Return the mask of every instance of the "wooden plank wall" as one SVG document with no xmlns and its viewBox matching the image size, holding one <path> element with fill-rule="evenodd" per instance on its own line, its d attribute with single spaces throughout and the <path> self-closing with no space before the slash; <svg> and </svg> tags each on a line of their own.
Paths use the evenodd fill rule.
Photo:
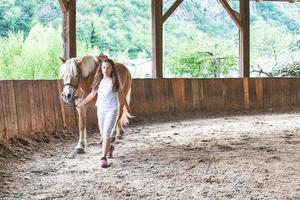
<svg viewBox="0 0 300 200">
<path fill-rule="evenodd" d="M 132 89 L 131 107 L 135 115 L 141 115 L 139 114 L 147 115 L 163 113 L 182 112 L 198 110 L 207 111 L 233 111 L 244 109 L 244 100 L 243 79 L 134 79 Z"/>
<path fill-rule="evenodd" d="M 160 78 L 156 79 L 134 79 L 132 84 L 131 107 L 134 115 L 138 117 L 146 115 L 165 113 L 195 111 L 216 112 L 223 111 L 228 112 L 251 109 L 252 110 L 279 108 L 284 108 L 300 106 L 300 79 L 294 78 L 243 78 L 215 79 L 165 79 Z M 76 128 L 78 123 L 75 109 L 64 104 L 59 97 L 62 90 L 62 84 L 60 80 L 50 80 L 24 81 L 0 81 L 0 141 L 7 141 L 9 138 L 33 134 L 37 132 L 43 132 L 56 130 L 64 128 Z M 94 109 L 89 109 L 88 120 L 93 123 L 97 123 Z"/>
<path fill-rule="evenodd" d="M 34 81 L 28 80 L 24 80 L 20 81 L 0 81 L 0 99 L 1 103 L 0 108 L 0 141 L 6 141 L 11 138 L 29 135 L 39 132 L 53 131 L 64 128 L 77 126 L 76 118 L 74 117 L 75 112 L 74 108 L 69 108 L 65 106 L 62 107 L 61 101 L 59 97 L 59 86 L 61 86 L 61 81 L 53 80 L 54 81 L 38 80 Z M 66 126 L 64 126 L 63 115 L 64 113 L 68 119 Z"/>
</svg>

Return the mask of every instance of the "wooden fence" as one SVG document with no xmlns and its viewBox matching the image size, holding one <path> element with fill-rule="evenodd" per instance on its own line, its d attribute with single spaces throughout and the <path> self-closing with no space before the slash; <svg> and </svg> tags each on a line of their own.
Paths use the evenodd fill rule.
<svg viewBox="0 0 300 200">
<path fill-rule="evenodd" d="M 300 79 L 294 78 L 234 78 L 230 79 L 134 79 L 132 87 L 131 106 L 135 116 L 158 114 L 163 113 L 182 112 L 198 110 L 208 112 L 227 111 L 229 112 L 247 109 L 253 110 L 260 109 L 288 107 L 300 106 Z M 0 141 L 6 141 L 10 138 L 17 136 L 24 136 L 36 133 L 56 130 L 64 128 L 73 128 L 77 126 L 77 118 L 75 109 L 64 104 L 59 98 L 59 94 L 62 90 L 62 85 L 60 80 L 55 80 L 27 81 L 0 81 Z M 87 118 L 92 122 L 96 122 L 95 112 L 89 112 L 90 116 Z"/>
</svg>

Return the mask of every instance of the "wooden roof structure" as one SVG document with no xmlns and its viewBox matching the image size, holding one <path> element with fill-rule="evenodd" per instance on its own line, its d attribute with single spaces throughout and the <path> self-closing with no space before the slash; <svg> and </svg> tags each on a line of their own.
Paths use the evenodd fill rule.
<svg viewBox="0 0 300 200">
<path fill-rule="evenodd" d="M 250 10 L 249 6 L 250 4 L 250 0 L 234 0 L 240 2 L 239 11 L 234 10 L 229 3 L 230 0 L 218 0 L 232 19 L 238 28 L 240 37 L 239 40 L 240 73 L 240 77 L 250 77 Z M 167 11 L 163 14 L 163 0 L 151 0 L 152 29 L 152 73 L 153 77 L 162 78 L 163 76 L 163 25 L 169 17 L 184 0 L 176 0 Z M 67 59 L 72 57 L 76 57 L 76 0 L 58 0 L 63 14 L 63 30 L 62 37 L 63 35 L 64 58 Z M 293 3 L 300 2 L 300 0 L 252 0 L 259 3 L 264 1 L 269 2 L 286 2 Z"/>
</svg>

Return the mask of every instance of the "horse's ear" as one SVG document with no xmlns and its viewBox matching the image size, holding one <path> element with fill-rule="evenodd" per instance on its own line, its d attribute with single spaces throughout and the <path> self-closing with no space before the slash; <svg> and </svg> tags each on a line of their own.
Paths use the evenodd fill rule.
<svg viewBox="0 0 300 200">
<path fill-rule="evenodd" d="M 61 64 L 63 64 L 67 61 L 61 57 L 59 57 Z"/>
<path fill-rule="evenodd" d="M 76 58 L 75 61 L 76 64 L 78 65 L 80 61 Z"/>
<path fill-rule="evenodd" d="M 98 56 L 97 57 L 97 58 L 99 62 L 103 62 L 104 60 L 108 58 L 108 56 L 104 55 L 100 55 Z"/>
</svg>

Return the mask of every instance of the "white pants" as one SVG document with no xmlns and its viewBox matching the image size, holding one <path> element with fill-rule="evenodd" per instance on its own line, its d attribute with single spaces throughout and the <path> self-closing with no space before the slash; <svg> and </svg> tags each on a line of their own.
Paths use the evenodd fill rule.
<svg viewBox="0 0 300 200">
<path fill-rule="evenodd" d="M 97 109 L 98 123 L 100 131 L 100 133 L 103 139 L 108 139 L 112 137 L 113 137 L 113 131 L 116 125 L 117 115 L 118 111 L 116 110 L 103 111 L 99 109 Z"/>
</svg>

